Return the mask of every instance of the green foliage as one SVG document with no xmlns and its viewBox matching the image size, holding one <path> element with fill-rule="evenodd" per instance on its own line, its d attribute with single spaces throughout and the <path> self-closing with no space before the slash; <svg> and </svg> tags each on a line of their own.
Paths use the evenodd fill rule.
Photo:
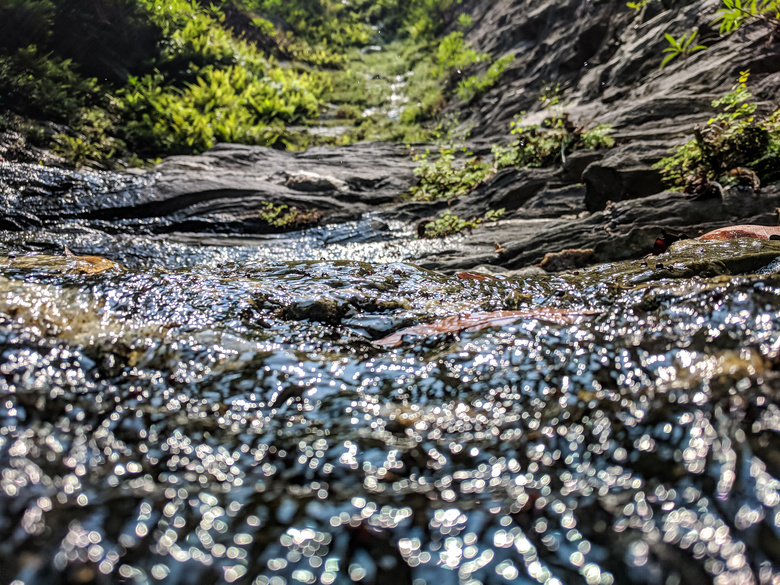
<svg viewBox="0 0 780 585">
<path fill-rule="evenodd" d="M 713 24 L 719 23 L 719 31 L 721 35 L 729 34 L 750 20 L 762 20 L 771 24 L 776 28 L 780 27 L 780 3 L 776 0 L 727 0 L 723 0 L 723 7 L 717 13 Z"/>
<path fill-rule="evenodd" d="M 460 0 L 211 0 L 166 0 L 6 0 L 0 4 L 0 20 L 13 26 L 0 39 L 0 107 L 10 113 L 43 122 L 17 125 L 40 138 L 71 164 L 109 166 L 119 160 L 137 160 L 133 153 L 150 156 L 199 152 L 222 140 L 302 149 L 311 143 L 344 143 L 364 139 L 426 140 L 429 132 L 421 126 L 440 112 L 454 93 L 470 100 L 495 84 L 512 57 L 501 58 L 480 75 L 465 71 L 490 57 L 476 53 L 458 32 L 437 41 L 433 36 L 446 27 L 471 27 L 471 17 L 459 13 Z M 337 124 L 353 124 L 355 129 L 342 136 L 310 135 L 300 130 L 317 118 L 326 98 L 337 105 Z M 389 51 L 356 50 L 367 43 L 412 35 Z M 62 124 L 62 130 L 42 132 L 44 120 Z M 294 63 L 282 69 L 268 52 Z M 313 72 L 300 62 L 337 70 Z"/>
<path fill-rule="evenodd" d="M 537 125 L 523 126 L 520 119 L 513 120 L 511 133 L 517 137 L 505 147 L 497 145 L 492 148 L 496 169 L 511 167 L 538 167 L 553 164 L 557 161 L 565 161 L 566 153 L 577 150 L 588 149 L 592 150 L 608 148 L 614 145 L 614 141 L 609 135 L 611 125 L 599 125 L 589 131 L 579 128 L 570 121 L 566 113 L 562 116 L 551 119 L 541 126 Z"/>
<path fill-rule="evenodd" d="M 412 200 L 427 201 L 451 198 L 466 195 L 487 178 L 492 172 L 492 165 L 476 157 L 463 146 L 441 145 L 437 157 L 432 157 L 428 148 L 425 153 L 415 156 L 415 160 L 421 162 L 415 170 L 415 174 L 420 182 L 409 190 L 409 195 Z"/>
<path fill-rule="evenodd" d="M 627 7 L 631 8 L 637 11 L 637 12 L 641 10 L 647 5 L 650 0 L 638 0 L 635 2 L 630 2 L 626 3 Z"/>
<path fill-rule="evenodd" d="M 453 214 L 448 210 L 445 211 L 435 219 L 424 225 L 424 238 L 428 239 L 441 238 L 459 233 L 463 231 L 470 231 L 479 227 L 484 223 L 495 222 L 505 213 L 505 209 L 502 208 L 497 210 L 490 210 L 482 217 L 465 220 Z"/>
<path fill-rule="evenodd" d="M 404 26 L 407 32 L 415 39 L 430 39 L 450 23 L 456 7 L 460 4 L 462 0 L 401 0 L 397 4 L 406 16 L 404 20 Z"/>
<path fill-rule="evenodd" d="M 286 125 L 317 115 L 318 100 L 310 90 L 312 84 L 306 76 L 296 76 L 282 69 L 271 70 L 270 77 L 255 75 L 246 68 L 237 65 L 221 69 L 208 66 L 200 70 L 194 83 L 188 83 L 181 89 L 167 85 L 162 74 L 158 72 L 139 79 L 131 78 L 129 85 L 120 94 L 125 121 L 124 128 L 127 142 L 142 151 L 150 146 L 152 151 L 176 153 L 199 151 L 209 148 L 216 142 L 235 142 L 249 144 L 273 145 L 282 140 Z"/>
<path fill-rule="evenodd" d="M 292 207 L 284 204 L 277 205 L 269 202 L 262 202 L 262 209 L 259 214 L 261 220 L 273 227 L 286 230 L 295 229 L 300 229 L 316 225 L 322 218 L 322 213 L 315 210 L 302 211 L 296 207 Z"/>
<path fill-rule="evenodd" d="M 462 32 L 453 32 L 445 37 L 438 46 L 436 61 L 436 67 L 433 72 L 437 77 L 448 76 L 469 66 L 478 63 L 489 56 L 485 54 L 480 54 L 469 47 L 465 40 Z"/>
<path fill-rule="evenodd" d="M 683 34 L 679 39 L 675 39 L 672 35 L 666 32 L 665 36 L 670 46 L 666 48 L 663 52 L 668 54 L 661 63 L 660 68 L 664 67 L 672 60 L 678 57 L 684 58 L 694 52 L 706 49 L 705 45 L 693 45 L 693 42 L 699 31 L 692 31 L 691 33 Z"/>
<path fill-rule="evenodd" d="M 7 57 L 0 57 L 0 106 L 4 107 L 29 116 L 46 118 L 59 122 L 66 122 L 81 109 L 100 99 L 100 89 L 97 80 L 83 77 L 79 74 L 75 65 L 70 59 L 62 59 L 53 55 L 42 54 L 33 44 L 15 52 Z"/>
<path fill-rule="evenodd" d="M 112 159 L 126 151 L 126 146 L 123 141 L 113 136 L 115 128 L 116 118 L 105 109 L 97 108 L 84 108 L 80 110 L 76 118 L 71 121 L 70 134 L 60 133 L 54 136 L 54 152 L 60 156 L 71 165 L 78 167 L 87 165 L 104 167 L 109 166 Z"/>
<path fill-rule="evenodd" d="M 776 111 L 762 120 L 756 120 L 754 115 L 756 106 L 748 101 L 753 97 L 747 89 L 749 71 L 741 73 L 738 81 L 726 95 L 711 104 L 720 111 L 703 128 L 697 127 L 694 132 L 694 138 L 677 148 L 672 155 L 659 161 L 654 167 L 660 170 L 667 184 L 674 189 L 689 188 L 696 182 L 718 181 L 725 184 L 729 182 L 729 171 L 742 167 L 754 170 L 763 182 L 780 180 L 780 166 L 777 156 L 780 152 L 780 111 Z"/>
<path fill-rule="evenodd" d="M 538 99 L 544 107 L 552 107 L 561 103 L 562 94 L 561 87 L 559 82 L 554 85 L 552 83 L 544 82 Z"/>
<path fill-rule="evenodd" d="M 224 25 L 225 15 L 217 5 L 203 6 L 192 0 L 171 0 L 163 3 L 147 0 L 100 0 L 98 8 L 118 17 L 142 18 L 141 26 L 156 28 L 160 40 L 153 61 L 144 63 L 142 75 L 130 75 L 123 84 L 100 83 L 84 74 L 77 62 L 29 45 L 0 56 L 0 107 L 25 116 L 67 124 L 69 128 L 51 137 L 53 149 L 73 165 L 91 164 L 105 166 L 112 158 L 129 156 L 128 148 L 147 155 L 199 152 L 220 141 L 275 145 L 285 143 L 285 126 L 318 117 L 320 98 L 329 85 L 325 75 L 280 68 L 253 44 L 237 37 Z M 62 0 L 46 23 L 54 32 L 41 38 L 68 38 L 69 30 L 62 30 L 79 6 L 78 0 Z M 37 15 L 49 4 L 35 0 L 12 0 Z M 119 7 L 126 4 L 134 10 L 122 12 Z M 81 47 L 79 38 L 74 46 Z"/>
<path fill-rule="evenodd" d="M 473 17 L 467 14 L 461 14 L 458 18 L 458 28 L 465 29 L 469 27 L 473 24 Z"/>
<path fill-rule="evenodd" d="M 472 76 L 460 81 L 457 88 L 457 96 L 462 100 L 469 101 L 485 92 L 496 84 L 508 65 L 514 60 L 514 55 L 506 55 L 496 61 L 490 66 L 485 74 Z"/>
<path fill-rule="evenodd" d="M 29 45 L 42 45 L 50 41 L 55 10 L 54 0 L 4 0 L 0 5 L 0 47 L 6 52 L 12 52 L 21 47 Z"/>
<path fill-rule="evenodd" d="M 464 196 L 500 170 L 511 167 L 538 167 L 565 161 L 566 152 L 577 150 L 610 148 L 615 142 L 609 135 L 612 126 L 601 125 L 589 130 L 580 129 L 569 120 L 567 114 L 549 120 L 542 126 L 523 126 L 519 119 L 513 120 L 511 133 L 517 137 L 506 146 L 494 145 L 492 149 L 492 163 L 472 154 L 465 145 L 456 143 L 451 131 L 442 131 L 445 135 L 437 156 L 432 156 L 428 148 L 424 153 L 415 155 L 414 160 L 420 163 L 414 171 L 420 182 L 409 190 L 408 196 L 413 200 L 428 201 Z"/>
</svg>

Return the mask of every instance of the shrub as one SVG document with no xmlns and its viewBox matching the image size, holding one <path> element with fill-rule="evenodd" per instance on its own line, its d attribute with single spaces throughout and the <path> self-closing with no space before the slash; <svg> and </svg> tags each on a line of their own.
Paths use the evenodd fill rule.
<svg viewBox="0 0 780 585">
<path fill-rule="evenodd" d="M 565 112 L 562 116 L 550 119 L 542 126 L 537 125 L 523 126 L 519 118 L 513 121 L 511 133 L 518 137 L 505 147 L 494 145 L 493 150 L 496 169 L 511 167 L 538 167 L 565 161 L 566 153 L 584 149 L 596 150 L 613 146 L 615 141 L 609 136 L 611 125 L 599 125 L 588 131 L 578 127 L 569 120 L 568 116 Z"/>
<path fill-rule="evenodd" d="M 436 66 L 433 73 L 438 77 L 450 77 L 454 72 L 462 70 L 469 66 L 484 60 L 488 55 L 478 53 L 469 47 L 465 40 L 462 32 L 453 32 L 445 37 L 437 47 Z"/>
<path fill-rule="evenodd" d="M 728 184 L 729 172 L 740 167 L 754 170 L 762 181 L 773 181 L 779 179 L 780 165 L 777 161 L 777 155 L 780 150 L 780 112 L 776 111 L 761 121 L 755 119 L 756 104 L 750 103 L 751 95 L 747 88 L 748 70 L 740 74 L 738 81 L 726 95 L 712 102 L 712 107 L 720 110 L 718 114 L 709 120 L 705 126 L 694 128 L 694 139 L 678 147 L 672 155 L 659 161 L 654 167 L 660 170 L 667 184 L 672 188 L 692 190 L 696 184 L 714 180 Z"/>
<path fill-rule="evenodd" d="M 745 0 L 744 4 L 741 0 L 723 0 L 723 8 L 717 12 L 713 24 L 720 22 L 719 29 L 720 35 L 729 34 L 750 20 L 761 20 L 771 25 L 776 30 L 780 28 L 780 4 L 775 0 Z"/>
<path fill-rule="evenodd" d="M 44 118 L 59 122 L 66 122 L 77 114 L 80 109 L 100 101 L 102 92 L 97 80 L 81 76 L 75 64 L 70 59 L 62 59 L 50 54 L 42 54 L 35 45 L 31 45 L 18 50 L 8 57 L 0 57 L 0 106 L 11 109 L 15 112 L 33 117 Z"/>
</svg>

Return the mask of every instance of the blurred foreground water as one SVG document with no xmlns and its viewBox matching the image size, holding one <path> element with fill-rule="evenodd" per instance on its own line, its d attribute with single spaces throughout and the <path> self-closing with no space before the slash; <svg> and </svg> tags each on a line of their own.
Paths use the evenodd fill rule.
<svg viewBox="0 0 780 585">
<path fill-rule="evenodd" d="M 0 274 L 0 583 L 51 584 L 121 583 L 392 584 L 618 583 L 671 585 L 777 583 L 780 563 L 780 375 L 780 241 L 681 242 L 657 258 L 601 266 L 572 274 L 469 280 L 433 273 L 406 262 L 435 252 L 437 244 L 417 242 L 399 225 L 393 240 L 378 236 L 375 217 L 353 224 L 252 241 L 112 234 L 70 227 L 1 233 Z M 384 349 L 373 342 L 400 329 L 452 315 L 539 307 L 587 312 L 576 324 L 562 325 L 529 318 L 477 331 L 406 337 L 398 348 Z M 63 243 L 83 257 L 62 255 Z"/>
</svg>

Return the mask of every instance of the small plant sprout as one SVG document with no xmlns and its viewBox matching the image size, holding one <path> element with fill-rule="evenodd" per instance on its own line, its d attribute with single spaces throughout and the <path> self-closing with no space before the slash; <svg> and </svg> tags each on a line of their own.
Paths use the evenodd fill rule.
<svg viewBox="0 0 780 585">
<path fill-rule="evenodd" d="M 660 68 L 663 68 L 672 60 L 679 56 L 684 58 L 694 52 L 706 49 L 705 45 L 692 45 L 698 33 L 698 29 L 690 33 L 684 34 L 677 39 L 667 32 L 665 36 L 670 46 L 666 48 L 663 52 L 668 54 L 661 63 Z"/>
<path fill-rule="evenodd" d="M 638 12 L 644 8 L 648 3 L 651 0 L 638 0 L 635 2 L 627 2 L 626 6 L 633 9 Z"/>
</svg>

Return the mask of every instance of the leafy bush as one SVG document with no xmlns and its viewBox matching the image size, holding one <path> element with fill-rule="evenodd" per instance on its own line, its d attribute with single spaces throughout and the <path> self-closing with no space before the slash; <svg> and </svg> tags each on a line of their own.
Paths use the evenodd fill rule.
<svg viewBox="0 0 780 585">
<path fill-rule="evenodd" d="M 273 145 L 281 140 L 285 131 L 285 124 L 297 122 L 317 115 L 318 102 L 305 76 L 298 77 L 281 69 L 272 70 L 269 77 L 256 76 L 246 68 L 237 65 L 221 69 L 209 66 L 202 69 L 194 83 L 187 83 L 183 89 L 168 86 L 160 72 L 139 79 L 131 78 L 129 86 L 120 93 L 125 122 L 123 127 L 126 141 L 141 152 L 147 149 L 158 152 L 183 153 L 205 150 L 220 141 L 250 144 Z"/>
<path fill-rule="evenodd" d="M 678 147 L 672 155 L 659 161 L 654 167 L 660 170 L 667 184 L 673 188 L 691 191 L 699 185 L 713 180 L 728 184 L 730 171 L 742 167 L 754 170 L 763 182 L 780 180 L 780 164 L 777 157 L 780 152 L 780 111 L 776 111 L 762 120 L 755 120 L 756 105 L 749 102 L 753 95 L 747 90 L 748 70 L 740 74 L 738 81 L 725 96 L 712 102 L 712 107 L 721 110 L 702 127 L 695 127 L 693 139 Z"/>
<path fill-rule="evenodd" d="M 76 66 L 71 60 L 41 53 L 36 46 L 31 45 L 18 50 L 8 57 L 0 57 L 0 106 L 33 117 L 41 117 L 60 122 L 66 122 L 82 108 L 100 101 L 100 89 L 97 80 L 80 76 Z"/>
<path fill-rule="evenodd" d="M 538 167 L 565 161 L 566 153 L 584 149 L 596 150 L 613 146 L 615 141 L 609 136 L 611 125 L 599 125 L 589 131 L 579 128 L 569 120 L 568 115 L 564 113 L 561 117 L 557 117 L 547 121 L 543 126 L 535 125 L 523 126 L 518 118 L 512 122 L 512 134 L 518 137 L 505 147 L 497 145 L 493 148 L 496 169 L 511 167 Z"/>
<path fill-rule="evenodd" d="M 415 157 L 421 163 L 415 170 L 415 175 L 419 178 L 419 183 L 410 189 L 409 194 L 413 200 L 427 201 L 451 198 L 466 195 L 482 182 L 491 174 L 493 166 L 475 157 L 464 147 L 455 147 L 448 145 L 442 145 L 437 156 L 432 159 L 428 149 L 422 154 Z"/>
<path fill-rule="evenodd" d="M 538 167 L 565 161 L 565 154 L 574 150 L 610 148 L 615 142 L 609 135 L 612 126 L 601 125 L 589 130 L 579 128 L 569 120 L 568 115 L 564 113 L 561 117 L 552 118 L 543 126 L 522 126 L 520 119 L 513 120 L 511 133 L 517 137 L 506 146 L 494 145 L 492 149 L 493 162 L 476 157 L 463 145 L 456 146 L 451 131 L 445 132 L 445 142 L 439 148 L 438 156 L 432 157 L 429 149 L 414 158 L 421 163 L 414 171 L 420 182 L 409 190 L 410 199 L 427 201 L 459 197 L 467 194 L 498 171 L 510 167 Z"/>
<path fill-rule="evenodd" d="M 402 14 L 406 15 L 404 22 L 405 29 L 414 39 L 431 38 L 450 24 L 454 17 L 455 9 L 463 0 L 402 0 L 397 3 L 399 9 L 403 10 Z"/>
<path fill-rule="evenodd" d="M 469 47 L 465 40 L 462 32 L 453 32 L 445 37 L 439 45 L 437 50 L 436 67 L 433 74 L 439 77 L 447 77 L 451 75 L 455 72 L 466 68 L 487 58 L 488 55 L 478 53 Z"/>
</svg>

